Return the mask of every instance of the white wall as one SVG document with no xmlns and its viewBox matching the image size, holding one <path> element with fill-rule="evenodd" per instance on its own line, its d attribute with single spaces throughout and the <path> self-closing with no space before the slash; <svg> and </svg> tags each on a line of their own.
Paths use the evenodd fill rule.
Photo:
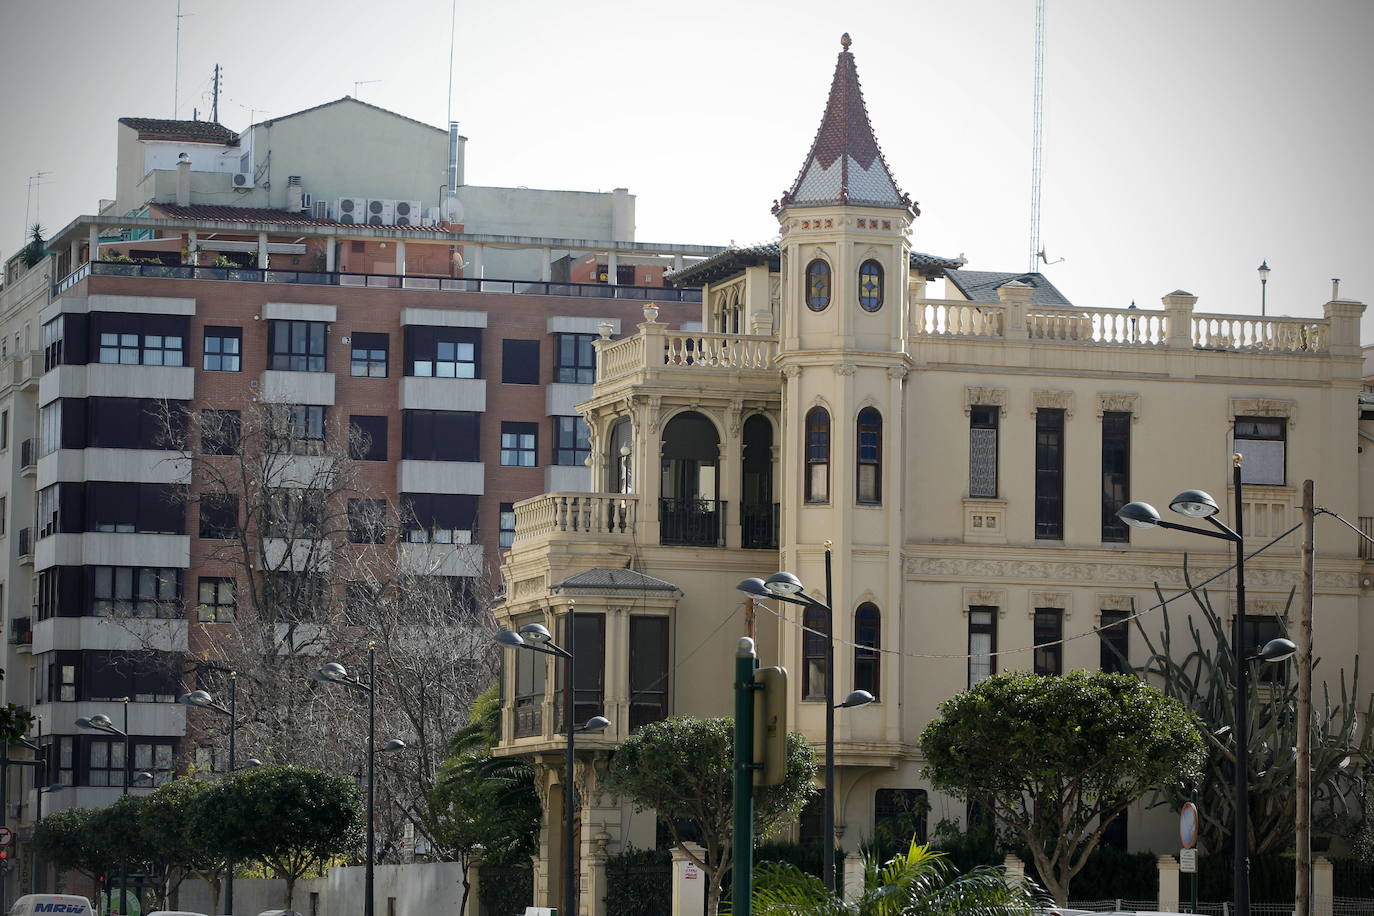
<svg viewBox="0 0 1374 916">
<path fill-rule="evenodd" d="M 374 895 L 376 912 L 390 913 L 388 898 L 395 898 L 394 916 L 457 916 L 462 899 L 462 870 L 456 862 L 376 866 L 374 877 Z M 361 910 L 366 870 L 361 866 L 331 868 L 323 878 L 301 880 L 296 884 L 291 907 L 305 916 L 350 916 Z M 267 909 L 282 908 L 285 904 L 285 882 L 277 879 L 241 879 L 235 880 L 235 916 L 253 916 Z M 208 885 L 196 879 L 182 884 L 178 904 L 181 910 L 205 913 L 223 913 L 222 909 L 210 899 Z"/>
</svg>

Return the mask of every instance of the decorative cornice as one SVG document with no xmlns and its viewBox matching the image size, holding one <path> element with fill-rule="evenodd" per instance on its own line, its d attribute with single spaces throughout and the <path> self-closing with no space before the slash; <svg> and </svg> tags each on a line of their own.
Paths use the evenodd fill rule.
<svg viewBox="0 0 1374 916">
<path fill-rule="evenodd" d="M 1074 408 L 1074 395 L 1073 391 L 1053 390 L 1033 390 L 1031 401 L 1031 415 L 1034 416 L 1040 409 L 1055 409 L 1064 410 L 1066 418 L 1072 418 Z"/>
<path fill-rule="evenodd" d="M 1098 416 L 1100 421 L 1106 412 L 1123 412 L 1131 414 L 1132 423 L 1138 422 L 1139 418 L 1138 408 L 1139 396 L 1133 393 L 1099 393 L 1098 398 L 1099 403 Z"/>
<path fill-rule="evenodd" d="M 970 415 L 972 406 L 995 406 L 999 408 L 999 415 L 1005 415 L 1008 402 L 1008 388 L 1002 388 L 971 386 L 966 386 L 964 412 L 966 416 Z"/>
<path fill-rule="evenodd" d="M 1230 417 L 1233 425 L 1235 416 L 1245 416 L 1279 418 L 1286 418 L 1290 426 L 1296 425 L 1297 415 L 1297 404 L 1296 400 L 1267 398 L 1245 398 L 1231 397 L 1230 402 Z"/>
<path fill-rule="evenodd" d="M 1149 588 L 1155 583 L 1175 588 L 1185 587 L 1182 565 L 1129 565 L 1118 562 L 1071 562 L 1050 560 L 998 559 L 976 557 L 908 557 L 904 565 L 904 574 L 908 579 L 1003 580 L 1013 583 L 1030 581 L 1050 583 L 1088 584 L 1107 583 Z M 1246 567 L 1246 584 L 1252 588 L 1289 589 L 1298 583 L 1298 574 L 1295 570 Z M 1319 569 L 1316 576 L 1318 587 L 1328 590 L 1355 590 L 1358 586 L 1358 573 Z M 1199 582 L 1218 572 L 1221 567 L 1194 563 L 1192 567 L 1193 581 Z M 1230 590 L 1231 576 L 1224 576 L 1209 586 L 1216 591 Z"/>
<path fill-rule="evenodd" d="M 1071 617 L 1071 593 L 1060 591 L 1031 591 L 1029 594 L 1028 615 L 1033 618 L 1037 608 L 1054 608 L 1062 610 L 1065 618 Z"/>
</svg>

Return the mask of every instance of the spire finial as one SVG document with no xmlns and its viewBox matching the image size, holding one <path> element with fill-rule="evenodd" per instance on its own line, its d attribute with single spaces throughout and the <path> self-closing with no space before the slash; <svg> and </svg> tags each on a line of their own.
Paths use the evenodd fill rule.
<svg viewBox="0 0 1374 916">
<path fill-rule="evenodd" d="M 847 32 L 842 34 L 841 39 L 841 43 L 843 51 L 848 51 L 852 43 L 851 38 Z"/>
</svg>

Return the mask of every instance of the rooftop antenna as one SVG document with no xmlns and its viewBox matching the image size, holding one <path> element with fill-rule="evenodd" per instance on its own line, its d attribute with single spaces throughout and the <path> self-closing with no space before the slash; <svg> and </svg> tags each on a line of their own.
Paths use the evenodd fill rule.
<svg viewBox="0 0 1374 916">
<path fill-rule="evenodd" d="M 180 43 L 181 19 L 195 14 L 182 14 L 182 0 L 178 0 L 176 16 L 176 31 L 174 65 L 174 96 L 173 119 L 177 117 L 179 110 L 179 80 L 180 58 Z"/>
<path fill-rule="evenodd" d="M 1031 193 L 1029 271 L 1037 270 L 1037 258 L 1042 256 L 1043 250 L 1040 238 L 1042 161 L 1043 85 L 1045 29 L 1045 0 L 1036 0 L 1034 67 Z"/>
<path fill-rule="evenodd" d="M 358 87 L 362 85 L 379 83 L 384 80 L 378 79 L 374 79 L 372 80 L 368 80 L 354 81 L 353 85 L 354 87 L 353 97 L 355 100 L 359 100 Z"/>
<path fill-rule="evenodd" d="M 453 77 L 456 30 L 456 6 L 457 0 L 452 0 L 451 11 L 451 20 L 448 79 L 447 114 L 447 121 L 452 122 L 453 118 L 452 104 L 453 92 Z"/>
<path fill-rule="evenodd" d="M 29 177 L 26 195 L 26 206 L 23 230 L 26 237 L 31 225 L 40 222 L 41 208 L 41 187 L 46 177 L 53 173 L 49 171 L 39 171 Z M 34 206 L 32 223 L 29 218 L 31 199 Z M 39 189 L 36 194 L 35 189 Z"/>
<path fill-rule="evenodd" d="M 220 65 L 216 64 L 214 68 L 212 80 L 212 104 L 211 121 L 218 124 L 218 106 L 222 71 Z"/>
</svg>

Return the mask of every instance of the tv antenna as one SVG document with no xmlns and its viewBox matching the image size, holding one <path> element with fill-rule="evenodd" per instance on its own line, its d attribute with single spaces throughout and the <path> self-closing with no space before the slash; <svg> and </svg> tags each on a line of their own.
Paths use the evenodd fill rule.
<svg viewBox="0 0 1374 916">
<path fill-rule="evenodd" d="M 47 177 L 53 173 L 49 171 L 39 171 L 28 177 L 26 196 L 26 206 L 23 231 L 26 238 L 32 224 L 40 222 L 41 208 L 41 187 Z M 33 205 L 33 219 L 31 223 L 29 218 L 31 201 Z"/>
<path fill-rule="evenodd" d="M 1044 253 L 1040 238 L 1043 124 L 1043 88 L 1045 25 L 1045 0 L 1036 0 L 1033 102 L 1033 119 L 1031 189 L 1029 270 L 1036 271 L 1038 258 L 1044 258 Z"/>
<path fill-rule="evenodd" d="M 355 100 L 359 100 L 358 87 L 362 85 L 373 84 L 379 83 L 383 81 L 382 79 L 374 79 L 368 80 L 354 81 L 353 86 L 354 86 L 353 97 Z"/>
</svg>

